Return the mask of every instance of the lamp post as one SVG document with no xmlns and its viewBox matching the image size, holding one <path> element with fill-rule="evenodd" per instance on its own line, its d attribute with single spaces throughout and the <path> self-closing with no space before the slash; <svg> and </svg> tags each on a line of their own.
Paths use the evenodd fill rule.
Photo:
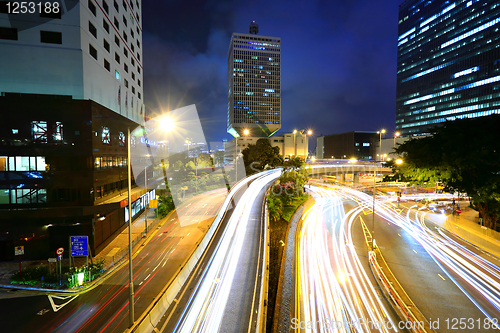
<svg viewBox="0 0 500 333">
<path fill-rule="evenodd" d="M 146 192 L 145 209 L 145 236 L 147 233 L 147 208 L 149 201 L 149 197 L 147 185 L 147 166 L 145 166 L 145 188 Z"/>
<path fill-rule="evenodd" d="M 395 132 L 394 141 L 393 148 L 395 148 L 395 144 L 396 138 L 400 136 L 402 134 L 399 132 Z"/>
<path fill-rule="evenodd" d="M 130 129 L 128 126 L 127 131 L 127 168 L 128 190 L 128 225 L 128 239 L 129 243 L 128 246 L 129 274 L 129 328 L 133 327 L 134 321 L 134 297 L 133 278 L 132 255 L 132 245 L 131 232 L 132 220 L 131 197 L 131 138 Z M 165 117 L 160 120 L 159 126 L 165 131 L 170 131 L 174 126 L 174 125 L 172 120 L 166 117 Z M 147 193 L 147 186 L 146 191 Z"/>
<path fill-rule="evenodd" d="M 128 189 L 128 219 L 129 217 L 128 226 L 129 250 L 128 248 L 129 256 L 129 317 L 129 328 L 133 327 L 134 321 L 134 299 L 133 282 L 132 259 L 132 246 L 131 233 L 132 221 L 131 198 L 131 170 L 130 147 L 131 143 L 130 132 L 130 128 L 127 128 L 127 139 L 128 140 L 127 147 L 127 167 Z"/>
<path fill-rule="evenodd" d="M 379 131 L 377 131 L 377 134 L 379 134 L 379 145 L 380 155 L 382 155 L 381 139 L 382 133 L 383 135 L 386 131 L 387 130 L 383 129 Z"/>
<path fill-rule="evenodd" d="M 297 153 L 296 144 L 296 136 L 297 130 L 295 130 L 293 131 L 294 137 L 294 154 L 293 156 L 295 157 Z"/>
</svg>

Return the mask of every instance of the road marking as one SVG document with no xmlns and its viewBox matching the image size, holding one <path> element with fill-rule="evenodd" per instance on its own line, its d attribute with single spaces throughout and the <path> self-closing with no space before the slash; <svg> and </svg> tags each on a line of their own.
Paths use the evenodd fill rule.
<svg viewBox="0 0 500 333">
<path fill-rule="evenodd" d="M 401 237 L 401 236 L 398 232 L 398 236 Z"/>
<path fill-rule="evenodd" d="M 208 205 L 206 204 L 203 206 L 201 207 L 203 208 Z"/>
<path fill-rule="evenodd" d="M 444 282 L 445 278 L 439 274 L 438 275 Z"/>
<path fill-rule="evenodd" d="M 40 316 L 45 314 L 46 313 L 50 311 L 51 310 L 45 309 L 40 310 L 38 313 L 37 311 L 37 315 L 41 315 Z"/>
<path fill-rule="evenodd" d="M 57 296 L 47 295 L 50 303 L 54 312 L 56 312 L 60 310 L 63 307 L 80 295 L 72 296 L 68 296 L 64 297 L 62 296 Z M 69 298 L 71 298 L 66 303 L 59 305 L 55 304 L 53 300 L 53 298 L 55 298 L 65 300 Z"/>
<path fill-rule="evenodd" d="M 144 280 L 148 279 L 151 275 L 150 273 Z"/>
<path fill-rule="evenodd" d="M 414 248 L 413 251 L 414 252 L 417 254 L 418 254 L 416 250 L 415 252 Z"/>
<path fill-rule="evenodd" d="M 141 282 L 140 282 L 139 286 L 143 284 L 144 281 L 143 281 Z"/>
</svg>

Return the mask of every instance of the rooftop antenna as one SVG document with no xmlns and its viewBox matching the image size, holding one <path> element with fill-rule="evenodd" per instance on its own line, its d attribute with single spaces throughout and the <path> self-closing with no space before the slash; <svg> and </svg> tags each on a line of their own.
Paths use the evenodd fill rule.
<svg viewBox="0 0 500 333">
<path fill-rule="evenodd" d="M 258 34 L 259 30 L 259 28 L 258 23 L 257 25 L 255 21 L 252 21 L 250 24 L 249 30 L 250 34 Z"/>
</svg>

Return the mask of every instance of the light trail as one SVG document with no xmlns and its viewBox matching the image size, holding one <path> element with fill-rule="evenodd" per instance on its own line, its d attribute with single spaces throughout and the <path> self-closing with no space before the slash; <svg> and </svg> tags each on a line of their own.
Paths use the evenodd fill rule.
<svg viewBox="0 0 500 333">
<path fill-rule="evenodd" d="M 491 262 L 482 257 L 459 242 L 446 235 L 440 227 L 435 231 L 427 226 L 425 222 L 426 215 L 430 214 L 425 207 L 411 206 L 406 215 L 401 215 L 391 202 L 393 199 L 386 196 L 381 196 L 376 201 L 376 214 L 404 230 L 416 241 L 420 244 L 449 278 L 490 321 L 495 328 L 500 329 L 497 322 L 500 315 L 500 268 Z M 371 210 L 373 196 L 351 188 L 332 185 L 326 186 L 335 189 L 345 197 L 357 201 L 361 207 Z M 444 198 L 448 195 L 439 195 L 435 196 L 426 194 L 424 198 L 439 199 Z M 441 214 L 433 214 L 432 217 L 445 217 Z M 481 248 L 473 247 L 482 252 Z M 414 219 L 410 217 L 414 212 Z M 484 303 L 488 304 L 487 309 Z"/>
<path fill-rule="evenodd" d="M 306 332 L 326 332 L 333 328 L 340 332 L 397 332 L 396 325 L 389 316 L 361 263 L 354 248 L 351 230 L 352 225 L 363 208 L 363 205 L 353 208 L 345 215 L 342 196 L 336 192 L 312 186 L 309 193 L 315 198 L 315 204 L 303 217 L 298 248 L 298 256 L 297 273 L 299 277 L 297 291 L 300 301 L 297 316 L 296 326 Z"/>
</svg>

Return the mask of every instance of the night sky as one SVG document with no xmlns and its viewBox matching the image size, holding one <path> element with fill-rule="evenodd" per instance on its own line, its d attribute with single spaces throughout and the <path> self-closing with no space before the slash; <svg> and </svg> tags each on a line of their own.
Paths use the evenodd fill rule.
<svg viewBox="0 0 500 333">
<path fill-rule="evenodd" d="M 227 55 L 231 33 L 236 32 L 247 33 L 250 22 L 255 20 L 259 26 L 259 35 L 282 37 L 281 66 L 282 128 L 277 134 L 311 127 L 315 135 L 339 133 L 356 130 L 375 131 L 385 127 L 391 137 L 394 130 L 397 45 L 398 7 L 402 0 L 367 0 L 271 1 L 253 0 L 249 1 L 201 0 L 192 1 L 170 0 L 166 1 L 143 1 L 144 91 L 146 105 L 150 111 L 157 112 L 195 104 L 200 116 L 207 141 L 219 141 L 232 138 L 226 131 L 227 97 Z"/>
</svg>

